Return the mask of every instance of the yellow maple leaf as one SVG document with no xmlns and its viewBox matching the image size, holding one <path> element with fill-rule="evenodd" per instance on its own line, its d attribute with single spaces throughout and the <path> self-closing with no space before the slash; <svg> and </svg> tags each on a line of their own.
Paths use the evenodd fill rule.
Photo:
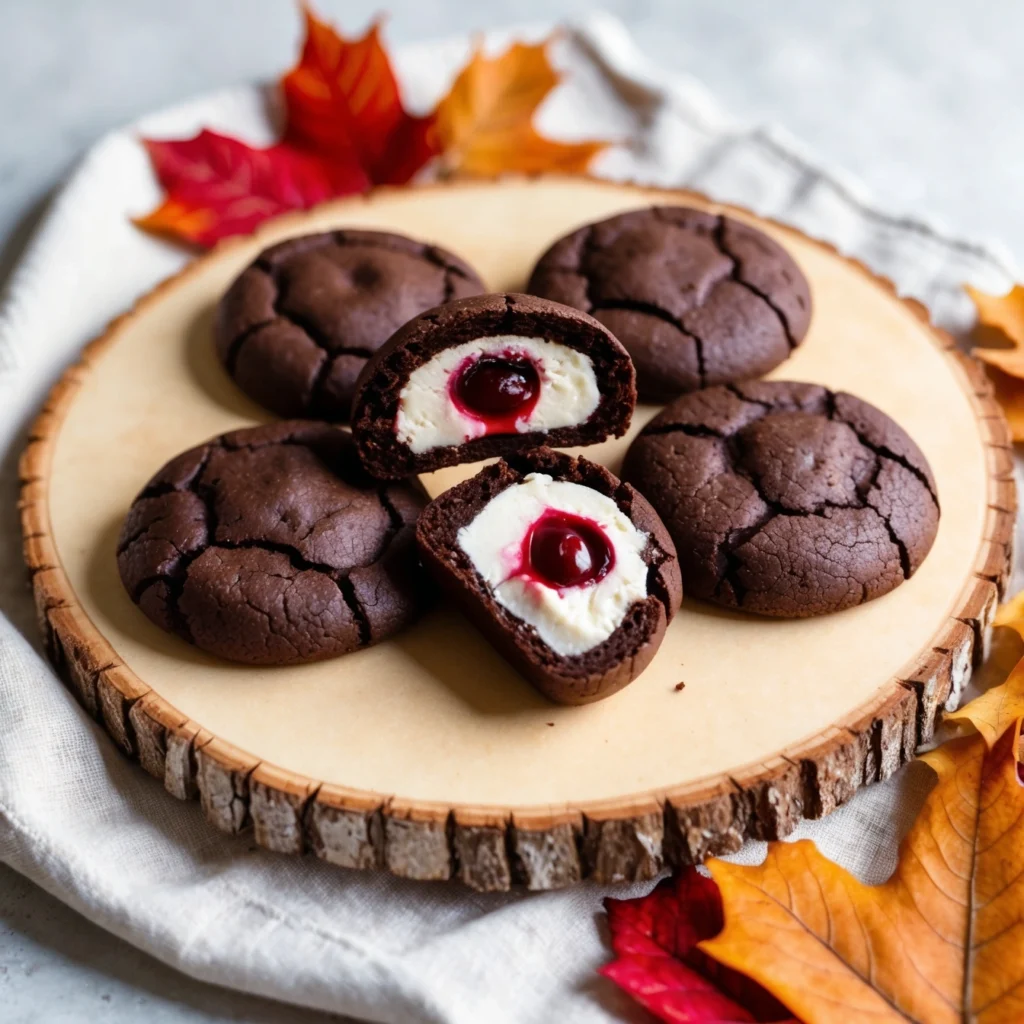
<svg viewBox="0 0 1024 1024">
<path fill-rule="evenodd" d="M 924 756 L 939 778 L 902 846 L 894 875 L 883 885 L 867 886 L 819 853 L 811 841 L 771 843 L 764 864 L 749 867 L 713 860 L 708 867 L 722 892 L 726 926 L 718 936 L 700 945 L 707 954 L 757 980 L 806 1024 L 841 1022 L 948 1024 L 1008 1024 L 1024 1020 L 1024 789 L 1018 780 L 1018 727 L 1006 731 L 991 751 L 983 736 L 973 735 L 952 741 Z"/>
<path fill-rule="evenodd" d="M 1024 716 L 1024 661 L 1020 661 L 1002 684 L 991 688 L 955 712 L 944 717 L 946 722 L 970 722 L 990 745 L 994 744 L 998 737 L 1018 719 Z"/>
<path fill-rule="evenodd" d="M 532 173 L 555 170 L 573 174 L 585 171 L 593 157 L 609 144 L 599 141 L 561 142 L 543 138 L 532 124 L 536 110 L 561 80 L 546 55 L 550 39 L 537 44 L 515 43 L 497 57 L 487 57 L 478 49 L 455 80 L 447 96 L 441 100 L 434 114 L 434 128 L 443 151 L 442 164 L 445 173 L 472 176 L 493 176 L 505 172 Z"/>
<path fill-rule="evenodd" d="M 189 242 L 204 237 L 216 221 L 214 213 L 208 208 L 189 204 L 169 197 L 148 214 L 133 218 L 133 222 L 140 228 L 151 233 L 169 238 L 179 238 Z"/>
<path fill-rule="evenodd" d="M 991 651 L 980 674 L 999 681 L 955 712 L 944 717 L 944 721 L 970 724 L 982 735 L 990 746 L 1024 714 L 1024 661 L 1020 657 L 1021 643 L 1024 639 L 1024 590 L 997 609 L 993 625 L 1013 630 L 1017 637 L 995 634 Z"/>
</svg>

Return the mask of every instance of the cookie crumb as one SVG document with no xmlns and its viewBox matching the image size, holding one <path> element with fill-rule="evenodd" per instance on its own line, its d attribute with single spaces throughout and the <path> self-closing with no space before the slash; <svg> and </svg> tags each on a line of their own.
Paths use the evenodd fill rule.
<svg viewBox="0 0 1024 1024">
<path fill-rule="evenodd" d="M 674 686 L 674 690 L 677 692 L 682 691 L 685 687 L 685 682 L 681 681 Z"/>
</svg>

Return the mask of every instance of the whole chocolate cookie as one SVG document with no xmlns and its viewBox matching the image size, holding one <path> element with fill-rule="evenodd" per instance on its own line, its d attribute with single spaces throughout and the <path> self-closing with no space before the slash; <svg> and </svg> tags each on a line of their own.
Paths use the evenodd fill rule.
<svg viewBox="0 0 1024 1024">
<path fill-rule="evenodd" d="M 286 422 L 227 433 L 176 457 L 154 476 L 133 503 L 123 526 L 118 548 L 119 573 L 128 593 L 154 623 L 211 653 L 234 661 L 264 665 L 301 663 L 343 654 L 381 641 L 409 624 L 424 607 L 423 580 L 414 544 L 414 524 L 426 499 L 406 483 L 383 486 L 364 475 L 348 433 L 325 423 Z"/>
<path fill-rule="evenodd" d="M 935 482 L 926 459 L 904 430 L 879 410 L 855 396 L 804 383 L 751 382 L 699 390 L 672 403 L 639 434 L 627 453 L 622 476 L 640 490 L 660 513 L 675 542 L 689 595 L 766 616 L 803 617 L 837 611 L 886 594 L 912 575 L 928 554 L 937 533 L 939 510 Z"/>
<path fill-rule="evenodd" d="M 368 358 L 408 319 L 439 303 L 485 291 L 479 277 L 462 259 L 442 249 L 395 234 L 347 229 L 289 239 L 264 251 L 232 284 L 218 305 L 215 327 L 216 349 L 229 374 L 252 399 L 281 416 L 348 422 L 355 383 Z"/>
<path fill-rule="evenodd" d="M 603 325 L 574 309 L 530 295 L 492 294 L 451 302 L 412 319 L 369 361 L 357 384 L 351 425 L 361 459 L 370 473 L 386 480 L 532 448 L 540 444 L 575 446 L 595 443 L 627 431 L 636 399 L 633 367 L 627 352 Z"/>
<path fill-rule="evenodd" d="M 439 496 L 421 513 L 416 536 L 426 567 L 499 652 L 546 696 L 562 704 L 584 704 L 609 696 L 637 677 L 651 661 L 682 598 L 679 568 L 671 539 L 656 513 L 640 494 L 599 465 L 544 448 L 510 456 Z"/>
<path fill-rule="evenodd" d="M 588 312 L 611 330 L 629 351 L 636 367 L 638 392 L 642 400 L 660 402 L 703 387 L 761 376 L 786 359 L 806 334 L 811 314 L 810 290 L 804 275 L 786 250 L 759 230 L 737 220 L 684 207 L 653 207 L 623 214 L 583 227 L 559 240 L 539 259 L 526 290 Z"/>
</svg>

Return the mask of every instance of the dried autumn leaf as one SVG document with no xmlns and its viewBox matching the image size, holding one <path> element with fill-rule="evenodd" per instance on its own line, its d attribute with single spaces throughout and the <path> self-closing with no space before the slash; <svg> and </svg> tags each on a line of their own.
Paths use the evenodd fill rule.
<svg viewBox="0 0 1024 1024">
<path fill-rule="evenodd" d="M 981 695 L 967 703 L 957 711 L 944 717 L 945 722 L 968 722 L 983 735 L 990 747 L 1018 719 L 1024 716 L 1024 662 L 1021 658 L 1021 644 L 1024 639 L 1024 590 L 997 609 L 993 625 L 1013 630 L 1012 634 L 995 633 L 989 654 L 981 671 L 975 675 L 984 681 L 987 676 L 990 685 Z"/>
<path fill-rule="evenodd" d="M 989 366 L 988 374 L 994 386 L 996 399 L 1005 413 L 1015 441 L 1024 441 L 1024 286 L 1017 285 L 1003 296 L 993 296 L 968 286 L 964 287 L 976 306 L 978 321 L 974 332 L 975 346 L 971 353 Z"/>
<path fill-rule="evenodd" d="M 287 117 L 283 141 L 262 150 L 207 130 L 190 140 L 144 140 L 154 169 L 167 195 L 162 205 L 135 223 L 147 230 L 207 246 L 229 235 L 249 233 L 264 220 L 289 210 L 304 209 L 329 198 L 361 192 L 374 183 L 406 183 L 436 152 L 431 118 L 414 118 L 404 110 L 395 77 L 375 23 L 362 39 L 346 40 L 304 7 L 306 36 L 298 65 L 281 79 Z"/>
<path fill-rule="evenodd" d="M 1024 344 L 1024 286 L 1016 285 L 1005 295 L 997 296 L 987 294 L 968 285 L 964 287 L 976 307 L 979 327 L 995 330 L 1010 343 L 1010 347 L 998 348 L 980 348 L 975 350 L 979 357 L 1013 375 L 1024 377 L 1024 352 L 1021 348 Z"/>
<path fill-rule="evenodd" d="M 156 174 L 168 196 L 159 208 L 135 221 L 140 227 L 155 233 L 170 235 L 204 247 L 230 235 L 249 233 L 264 220 L 290 210 L 307 208 L 332 196 L 361 191 L 368 187 L 366 177 L 357 165 L 328 163 L 284 143 L 258 150 L 232 138 L 206 130 L 189 140 L 143 140 Z"/>
<path fill-rule="evenodd" d="M 372 183 L 404 184 L 437 152 L 432 115 L 421 119 L 408 114 L 402 103 L 398 83 L 380 38 L 380 22 L 373 23 L 363 38 L 348 40 L 304 7 L 306 36 L 298 64 L 281 79 L 287 115 L 285 141 L 337 163 L 357 162 Z"/>
<path fill-rule="evenodd" d="M 582 171 L 606 143 L 589 141 L 566 143 L 544 139 L 533 127 L 534 112 L 560 80 L 547 58 L 546 44 L 516 44 L 495 59 L 476 52 L 433 114 L 415 118 L 404 109 L 396 77 L 380 38 L 380 23 L 374 23 L 361 38 L 345 39 L 303 5 L 306 34 L 298 64 L 280 80 L 287 114 L 283 141 L 266 149 L 256 149 L 217 133 L 203 132 L 194 139 L 147 143 L 152 162 L 167 195 L 161 207 L 135 222 L 145 229 L 205 246 L 231 234 L 247 233 L 264 220 L 290 209 L 303 209 L 328 198 L 363 191 L 372 184 L 404 184 L 445 147 L 444 168 L 450 173 L 491 176 L 504 172 Z"/>
<path fill-rule="evenodd" d="M 1012 598 L 1005 602 L 997 608 L 993 623 L 993 627 L 1005 627 L 1013 629 L 1024 639 L 1024 590 L 1021 590 Z"/>
<path fill-rule="evenodd" d="M 992 360 L 992 356 L 1004 350 L 975 348 L 972 353 L 989 363 L 986 372 L 993 385 L 995 398 L 1001 407 L 1010 427 L 1012 437 L 1015 442 L 1024 441 L 1024 380 L 999 369 Z M 991 353 L 987 357 L 982 353 Z"/>
<path fill-rule="evenodd" d="M 711 960 L 697 948 L 697 943 L 718 933 L 722 926 L 722 906 L 717 884 L 690 867 L 674 878 L 664 880 L 644 897 L 629 900 L 605 899 L 615 960 L 599 970 L 662 1021 L 731 1024 L 740 1022 L 793 1020 L 786 1010 L 753 981 Z"/>
<path fill-rule="evenodd" d="M 722 892 L 726 921 L 724 931 L 701 947 L 721 962 L 754 978 L 810 1024 L 836 1021 L 1007 1024 L 1024 1020 L 1024 789 L 1018 779 L 1019 722 L 989 750 L 983 736 L 974 735 L 949 742 L 924 757 L 939 778 L 901 848 L 898 865 L 889 882 L 869 887 L 821 855 L 810 841 L 771 843 L 764 864 L 748 868 L 715 860 L 709 867 Z"/>
<path fill-rule="evenodd" d="M 609 145 L 599 141 L 562 142 L 546 139 L 537 132 L 532 122 L 537 109 L 561 80 L 547 57 L 548 40 L 538 44 L 515 43 L 502 54 L 489 59 L 478 49 L 455 80 L 448 95 L 438 105 L 435 113 L 437 137 L 443 154 L 442 163 L 448 173 L 485 177 L 507 172 L 530 173 L 557 170 L 568 173 L 585 171 L 594 156 Z"/>
<path fill-rule="evenodd" d="M 1024 716 L 1024 661 L 1017 664 L 1003 683 L 988 690 L 953 713 L 945 716 L 944 720 L 948 722 L 971 722 L 990 746 L 1017 720 Z"/>
</svg>

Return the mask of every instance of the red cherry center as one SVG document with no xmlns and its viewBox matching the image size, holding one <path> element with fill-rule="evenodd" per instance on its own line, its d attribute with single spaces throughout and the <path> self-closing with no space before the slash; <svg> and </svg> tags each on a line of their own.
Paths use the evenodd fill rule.
<svg viewBox="0 0 1024 1024">
<path fill-rule="evenodd" d="M 614 551 L 605 533 L 596 522 L 567 512 L 549 509 L 530 527 L 523 545 L 523 571 L 538 581 L 557 588 L 587 585 L 603 578 L 614 564 Z"/>
<path fill-rule="evenodd" d="M 530 359 L 510 357 L 483 357 L 469 362 L 456 373 L 451 392 L 457 403 L 473 416 L 482 419 L 502 419 L 526 413 L 539 396 L 540 378 L 536 367 Z"/>
</svg>

